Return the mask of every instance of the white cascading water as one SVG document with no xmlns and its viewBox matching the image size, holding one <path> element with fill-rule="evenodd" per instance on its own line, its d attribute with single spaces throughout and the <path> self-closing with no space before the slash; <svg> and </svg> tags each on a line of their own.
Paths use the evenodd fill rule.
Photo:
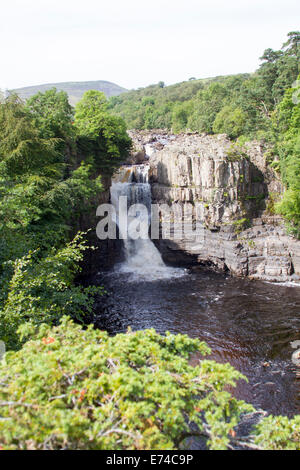
<svg viewBox="0 0 300 470">
<path fill-rule="evenodd" d="M 183 275 L 184 270 L 176 268 L 171 268 L 166 266 L 163 261 L 160 253 L 150 238 L 144 238 L 132 239 L 127 232 L 127 239 L 123 233 L 125 256 L 125 262 L 116 268 L 121 272 L 126 272 L 134 275 L 134 278 L 151 280 L 167 278 Z M 142 223 L 150 225 L 151 203 L 151 187 L 148 180 L 149 164 L 142 164 L 121 168 L 113 179 L 110 191 L 112 205 L 116 208 L 117 223 L 120 229 L 119 220 L 120 216 L 119 211 L 119 198 L 126 195 L 128 208 L 134 204 L 143 204 L 148 210 L 149 216 L 146 221 L 141 219 L 141 215 L 138 215 Z"/>
</svg>

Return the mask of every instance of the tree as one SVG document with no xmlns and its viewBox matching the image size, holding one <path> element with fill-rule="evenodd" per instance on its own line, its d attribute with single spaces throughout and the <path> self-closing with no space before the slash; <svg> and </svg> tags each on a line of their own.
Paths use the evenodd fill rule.
<svg viewBox="0 0 300 470">
<path fill-rule="evenodd" d="M 108 109 L 108 104 L 104 94 L 101 92 L 91 90 L 85 93 L 81 101 L 77 104 L 75 114 L 75 127 L 78 134 L 78 142 L 79 150 L 87 152 L 94 156 L 96 167 L 104 174 L 110 175 L 119 165 L 127 159 L 131 145 L 131 141 L 126 131 L 126 126 L 124 121 L 120 118 L 109 114 Z"/>
<path fill-rule="evenodd" d="M 300 47 L 300 32 L 290 32 L 288 35 L 289 40 L 285 43 L 280 51 L 274 51 L 271 49 L 267 49 L 261 58 L 263 62 L 258 71 L 258 75 L 262 81 L 258 86 L 264 89 L 264 101 L 267 108 L 272 111 L 276 105 L 280 102 L 286 89 L 290 87 L 299 73 Z"/>
<path fill-rule="evenodd" d="M 228 94 L 228 91 L 224 85 L 219 83 L 212 83 L 206 89 L 198 91 L 196 98 L 194 102 L 193 112 L 190 117 L 188 121 L 188 127 L 199 132 L 213 133 L 213 124 L 217 114 L 222 108 L 224 104 L 224 101 Z"/>
<path fill-rule="evenodd" d="M 281 51 L 274 51 L 273 49 L 269 48 L 265 50 L 263 54 L 260 58 L 261 61 L 264 61 L 264 63 L 273 64 L 281 57 L 282 53 Z"/>
<path fill-rule="evenodd" d="M 65 141 L 74 138 L 74 132 L 72 124 L 73 118 L 73 109 L 69 103 L 67 94 L 63 91 L 58 92 L 56 88 L 53 88 L 43 93 L 40 92 L 33 96 L 27 100 L 26 107 L 33 119 L 33 124 L 39 131 L 41 138 L 59 138 Z"/>
<path fill-rule="evenodd" d="M 190 101 L 186 101 L 182 103 L 177 103 L 173 106 L 172 115 L 172 128 L 174 132 L 178 132 L 187 130 L 189 117 L 192 112 L 193 108 L 193 103 Z"/>
<path fill-rule="evenodd" d="M 102 294 L 102 288 L 75 286 L 74 281 L 76 275 L 80 270 L 80 263 L 83 259 L 83 252 L 89 248 L 84 240 L 80 233 L 69 243 L 57 250 L 51 250 L 45 257 L 39 257 L 37 252 L 31 252 L 14 262 L 14 273 L 11 279 L 7 298 L 0 313 L 0 337 L 9 349 L 19 349 L 21 344 L 17 332 L 20 325 L 28 324 L 32 326 L 44 323 L 55 325 L 66 313 L 82 323 L 92 311 L 95 294 Z"/>
<path fill-rule="evenodd" d="M 288 39 L 283 45 L 283 49 L 287 49 L 286 50 L 289 55 L 294 55 L 297 59 L 299 65 L 300 57 L 300 31 L 293 31 L 288 33 Z"/>
<path fill-rule="evenodd" d="M 77 103 L 76 107 L 75 122 L 75 126 L 79 133 L 79 135 L 83 135 L 92 138 L 97 138 L 99 134 L 99 129 L 101 128 L 101 124 L 102 120 L 106 117 L 108 106 L 107 100 L 103 92 L 92 90 L 85 92 L 81 100 Z"/>
<path fill-rule="evenodd" d="M 57 147 L 58 138 L 42 138 L 39 131 L 35 126 L 35 120 L 18 97 L 11 95 L 0 106 L 0 279 L 1 286 L 0 295 L 0 336 L 5 337 L 5 342 L 16 345 L 16 325 L 33 318 L 46 319 L 55 319 L 56 299 L 61 296 L 61 305 L 69 306 L 72 293 L 68 288 L 62 293 L 64 281 L 58 282 L 60 271 L 62 276 L 69 263 L 63 266 L 56 256 L 68 240 L 73 216 L 77 221 L 81 214 L 90 210 L 93 197 L 102 190 L 99 175 L 95 175 L 95 167 L 91 158 L 86 158 L 75 168 L 69 170 L 67 176 L 63 156 Z M 51 264 L 57 268 L 54 280 L 47 270 Z M 47 292 L 45 299 L 48 303 L 48 311 L 42 301 L 43 295 Z M 81 296 L 84 305 L 87 297 Z M 28 270 L 26 277 L 22 268 Z M 78 304 L 81 297 L 77 296 Z M 44 281 L 44 287 L 40 290 Z"/>
<path fill-rule="evenodd" d="M 286 189 L 281 201 L 276 206 L 277 212 L 284 216 L 288 223 L 291 231 L 298 237 L 300 237 L 300 103 L 293 102 L 293 95 L 299 92 L 300 88 L 298 84 L 296 88 L 292 88 L 287 90 L 283 99 L 278 108 L 274 117 L 275 127 L 279 135 L 276 147 L 280 157 L 280 170 L 283 182 L 285 183 Z"/>
<path fill-rule="evenodd" d="M 213 125 L 213 131 L 216 133 L 226 133 L 232 140 L 242 135 L 244 127 L 246 120 L 246 116 L 240 108 L 228 105 L 222 108 L 222 109 L 217 115 Z"/>
<path fill-rule="evenodd" d="M 10 95 L 0 107 L 0 160 L 2 163 L 2 172 L 5 169 L 7 176 L 16 176 L 33 171 L 38 171 L 38 168 L 48 166 L 60 160 L 59 156 L 55 148 L 55 139 L 42 139 L 31 118 L 27 113 L 25 108 L 22 102 L 17 95 Z M 43 159 L 41 163 L 41 155 Z"/>
</svg>

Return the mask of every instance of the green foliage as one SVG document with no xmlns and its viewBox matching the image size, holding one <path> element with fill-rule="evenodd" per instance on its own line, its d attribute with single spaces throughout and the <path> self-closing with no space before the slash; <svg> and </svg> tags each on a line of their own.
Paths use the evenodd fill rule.
<svg viewBox="0 0 300 470">
<path fill-rule="evenodd" d="M 162 87 L 158 85 L 151 85 L 147 88 L 129 92 L 116 97 L 110 98 L 108 103 L 110 111 L 117 115 L 121 116 L 126 122 L 128 129 L 166 128 L 170 129 L 176 125 L 172 118 L 173 107 L 177 104 L 190 100 L 209 80 L 194 80 L 196 81 L 184 82 L 174 85 Z"/>
<path fill-rule="evenodd" d="M 300 238 L 300 191 L 293 189 L 287 189 L 284 194 L 281 201 L 276 205 L 276 211 L 280 214 L 287 220 L 288 224 L 288 228 L 292 234 Z"/>
<path fill-rule="evenodd" d="M 179 132 L 183 130 L 188 129 L 187 128 L 189 124 L 189 119 L 191 114 L 193 110 L 193 103 L 190 101 L 186 101 L 182 103 L 179 103 L 181 102 L 175 104 L 172 109 L 172 126 L 173 124 L 172 130 L 175 132 Z"/>
<path fill-rule="evenodd" d="M 282 200 L 275 206 L 278 213 L 284 216 L 288 223 L 292 233 L 300 238 L 300 102 L 298 99 L 294 100 L 293 97 L 298 96 L 300 89 L 300 84 L 294 88 L 288 89 L 274 116 L 275 125 L 279 131 L 279 137 L 276 147 L 279 154 L 280 160 L 279 166 L 283 181 L 287 189 L 284 194 Z"/>
<path fill-rule="evenodd" d="M 239 108 L 230 105 L 226 105 L 222 109 L 217 115 L 214 121 L 213 128 L 214 133 L 224 133 L 228 135 L 232 139 L 236 138 L 242 134 L 246 120 L 246 116 L 244 112 Z"/>
<path fill-rule="evenodd" d="M 244 230 L 250 227 L 250 220 L 246 218 L 242 218 L 233 222 L 233 224 L 235 228 L 235 233 L 239 234 L 240 233 Z"/>
<path fill-rule="evenodd" d="M 97 138 L 99 133 L 99 128 L 100 128 L 102 119 L 105 119 L 107 110 L 107 101 L 104 93 L 92 90 L 85 93 L 80 101 L 76 107 L 75 124 L 78 131 L 78 134 L 84 136 L 92 138 Z"/>
<path fill-rule="evenodd" d="M 74 217 L 84 210 L 89 210 L 89 204 L 92 197 L 102 189 L 99 177 L 91 179 L 94 172 L 93 162 L 90 158 L 83 162 L 66 177 L 65 166 L 61 161 L 61 155 L 56 147 L 56 139 L 42 139 L 23 105 L 16 97 L 10 97 L 6 102 L 0 105 L 0 197 L 1 201 L 0 210 L 0 266 L 0 278 L 2 286 L 0 298 L 0 302 L 7 297 L 8 284 L 13 272 L 13 263 L 17 258 L 21 258 L 29 252 L 39 249 L 41 257 L 51 249 L 59 246 L 66 241 L 68 226 Z"/>
<path fill-rule="evenodd" d="M 52 249 L 47 256 L 39 259 L 38 252 L 31 252 L 22 258 L 15 261 L 14 266 L 14 273 L 9 284 L 9 290 L 7 298 L 0 313 L 0 336 L 9 349 L 17 349 L 20 345 L 17 331 L 19 326 L 26 323 L 37 325 L 43 323 L 56 324 L 61 317 L 66 314 L 70 315 L 78 321 L 83 321 L 86 314 L 91 313 L 94 300 L 93 295 L 102 293 L 102 288 L 74 286 L 74 278 L 80 267 L 80 263 L 83 259 L 83 252 L 88 248 L 83 239 L 83 235 L 78 233 L 74 240 L 58 250 Z"/>
<path fill-rule="evenodd" d="M 288 36 L 288 40 L 278 52 L 268 48 L 261 57 L 261 65 L 255 74 L 245 74 L 201 80 L 193 80 L 162 88 L 158 85 L 152 85 L 146 88 L 122 94 L 109 100 L 109 109 L 126 120 L 128 128 L 147 129 L 167 128 L 179 133 L 188 129 L 193 131 L 211 133 L 227 133 L 230 138 L 235 139 L 243 135 L 249 138 L 263 138 L 271 142 L 274 137 L 272 130 L 272 114 L 276 107 L 282 99 L 285 92 L 296 79 L 299 73 L 299 32 L 290 32 Z"/>
<path fill-rule="evenodd" d="M 131 145 L 131 141 L 126 131 L 126 127 L 124 121 L 120 118 L 109 114 L 108 109 L 108 104 L 104 94 L 101 92 L 91 90 L 85 93 L 82 99 L 76 106 L 75 119 L 74 123 L 78 137 L 78 144 L 80 149 L 86 149 L 94 158 L 96 168 L 103 173 L 110 174 L 127 158 Z"/>
<path fill-rule="evenodd" d="M 247 438 L 237 438 L 235 429 L 242 414 L 254 412 L 253 407 L 233 397 L 229 391 L 244 377 L 228 364 L 221 364 L 201 358 L 196 366 L 189 365 L 190 355 L 204 356 L 210 352 L 206 344 L 185 335 L 159 335 L 153 329 L 135 332 L 130 331 L 111 337 L 104 331 L 94 330 L 92 326 L 84 330 L 67 317 L 63 317 L 59 326 L 51 328 L 47 323 L 37 327 L 29 322 L 18 330 L 22 338 L 32 337 L 19 352 L 8 352 L 0 364 L 0 445 L 2 449 L 19 450 L 58 450 L 62 449 L 107 450 L 160 450 L 184 448 L 188 437 L 204 438 L 210 449 L 221 450 L 236 445 L 263 450 L 300 449 L 300 416 L 290 420 L 285 417 L 269 417 L 262 419 Z"/>
<path fill-rule="evenodd" d="M 243 148 L 243 147 L 239 142 L 235 142 L 230 145 L 226 152 L 227 160 L 231 162 L 239 161 L 243 159 L 248 159 L 249 157 L 248 155 Z M 245 175 L 241 175 L 241 180 L 243 180 L 244 176 Z"/>
<path fill-rule="evenodd" d="M 213 83 L 203 90 L 200 90 L 197 94 L 195 100 L 193 100 L 194 106 L 194 111 L 191 115 L 189 121 L 189 127 L 193 130 L 201 132 L 213 133 L 213 126 L 217 115 L 222 108 L 225 99 L 227 95 L 227 90 L 223 83 L 217 83 L 219 82 Z"/>
<path fill-rule="evenodd" d="M 264 419 L 257 427 L 255 434 L 255 442 L 262 450 L 300 450 L 300 415 L 299 415 L 290 420 L 287 417 L 279 416 L 274 417 L 270 416 Z"/>
<path fill-rule="evenodd" d="M 280 194 L 276 192 L 272 192 L 268 194 L 268 196 L 266 208 L 266 212 L 270 215 L 275 215 L 276 211 L 276 207 L 275 209 L 276 203 L 277 203 L 280 196 Z"/>
<path fill-rule="evenodd" d="M 44 139 L 39 136 L 39 132 L 34 126 L 23 105 L 16 95 L 11 95 L 4 103 L 0 104 L 0 171 L 8 177 L 16 177 L 34 171 L 38 172 L 41 165 L 41 155 L 43 155 L 42 167 L 45 167 L 59 161 L 59 156 L 55 150 L 56 139 Z"/>
<path fill-rule="evenodd" d="M 240 413 L 252 411 L 252 407 L 232 397 L 226 389 L 235 385 L 243 376 L 228 364 L 219 364 L 210 360 L 203 360 L 194 368 L 188 361 L 192 353 L 208 354 L 209 350 L 205 344 L 186 336 L 169 334 L 164 337 L 151 330 L 132 332 L 111 337 L 105 332 L 89 328 L 84 331 L 65 317 L 60 326 L 51 329 L 48 325 L 42 325 L 32 340 L 26 343 L 21 351 L 7 354 L 0 368 L 0 445 L 5 449 L 170 449 L 179 447 L 191 433 L 191 422 L 197 427 L 196 435 L 203 433 L 209 436 L 209 446 L 213 449 L 225 449 L 233 429 L 238 424 Z M 26 336 L 33 334 L 33 328 L 29 326 L 21 330 Z"/>
<path fill-rule="evenodd" d="M 39 92 L 28 100 L 26 103 L 26 107 L 33 118 L 33 124 L 39 131 L 41 137 L 46 138 L 60 138 L 65 140 L 74 138 L 74 132 L 72 124 L 73 118 L 73 109 L 69 103 L 67 93 L 62 91 L 59 92 L 54 88 L 43 93 Z"/>
<path fill-rule="evenodd" d="M 98 152 L 89 152 L 94 145 L 97 128 L 97 112 L 99 105 L 99 95 L 94 95 L 78 107 L 80 112 L 94 117 L 94 135 L 86 134 L 87 151 L 77 147 L 76 142 L 79 138 L 73 125 L 73 111 L 68 102 L 66 93 L 54 90 L 32 97 L 25 106 L 15 94 L 0 103 L 0 280 L 0 338 L 11 348 L 18 348 L 20 344 L 16 331 L 20 324 L 28 322 L 35 324 L 46 322 L 55 325 L 64 314 L 70 314 L 80 322 L 85 315 L 90 313 L 94 294 L 103 292 L 95 289 L 75 286 L 75 276 L 84 251 L 86 247 L 79 234 L 71 243 L 67 243 L 79 228 L 83 213 L 86 217 L 95 210 L 95 198 L 102 188 L 97 162 Z M 110 161 L 113 154 L 125 156 L 130 144 L 128 136 L 124 137 L 125 127 L 120 118 L 110 117 L 105 111 L 106 132 L 98 146 L 102 145 L 102 160 Z M 111 172 L 116 162 L 108 164 Z M 89 110 L 95 97 L 94 109 Z M 100 102 L 106 102 L 100 93 Z M 84 120 L 82 115 L 79 121 L 82 125 Z"/>
</svg>

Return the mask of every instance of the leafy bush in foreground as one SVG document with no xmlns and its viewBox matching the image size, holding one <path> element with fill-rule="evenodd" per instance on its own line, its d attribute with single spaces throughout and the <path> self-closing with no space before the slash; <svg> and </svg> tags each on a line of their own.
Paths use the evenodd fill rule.
<svg viewBox="0 0 300 470">
<path fill-rule="evenodd" d="M 291 420 L 282 416 L 270 416 L 261 420 L 251 435 L 240 438 L 235 429 L 242 414 L 254 411 L 253 407 L 232 397 L 227 387 L 235 387 L 237 380 L 245 378 L 228 364 L 219 364 L 211 360 L 201 359 L 195 368 L 188 363 L 193 352 L 203 356 L 210 352 L 206 344 L 185 335 L 159 335 L 153 329 L 109 337 L 105 331 L 94 330 L 91 326 L 84 331 L 67 317 L 63 317 L 60 326 L 52 328 L 44 323 L 38 330 L 32 325 L 22 325 L 20 333 L 35 338 L 25 344 L 20 352 L 8 352 L 0 365 L 0 449 L 101 449 L 118 450 L 145 449 L 158 450 L 183 448 L 189 443 L 185 440 L 192 436 L 205 439 L 209 448 L 216 450 L 230 448 L 246 448 L 264 450 L 300 449 L 300 415 Z"/>
<path fill-rule="evenodd" d="M 111 337 L 105 332 L 89 328 L 85 331 L 65 317 L 60 326 L 52 328 L 45 324 L 40 327 L 35 339 L 26 343 L 21 351 L 8 353 L 0 366 L 0 445 L 5 449 L 170 449 L 178 447 L 191 432 L 191 422 L 202 432 L 209 436 L 209 446 L 213 449 L 225 448 L 241 413 L 252 410 L 251 406 L 237 400 L 226 390 L 226 386 L 235 386 L 236 382 L 243 377 L 228 364 L 219 364 L 210 360 L 202 360 L 196 368 L 188 364 L 190 354 L 197 352 L 205 355 L 210 351 L 205 344 L 188 336 L 168 334 L 164 337 L 151 330 L 132 332 Z"/>
<path fill-rule="evenodd" d="M 266 418 L 257 426 L 255 442 L 264 450 L 300 450 L 300 414 L 290 420 L 284 416 L 270 416 Z"/>
</svg>

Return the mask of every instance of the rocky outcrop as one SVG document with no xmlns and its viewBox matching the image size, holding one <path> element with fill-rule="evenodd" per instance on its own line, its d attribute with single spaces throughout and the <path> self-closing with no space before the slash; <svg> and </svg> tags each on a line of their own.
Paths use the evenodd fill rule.
<svg viewBox="0 0 300 470">
<path fill-rule="evenodd" d="M 146 156 L 145 149 L 142 139 L 140 139 L 138 134 L 137 134 L 133 131 L 128 131 L 128 134 L 132 140 L 132 147 L 130 155 L 126 162 L 128 164 L 136 164 L 140 163 L 144 161 Z"/>
<path fill-rule="evenodd" d="M 263 201 L 268 193 L 268 187 L 263 174 L 250 160 L 247 155 L 242 149 L 235 147 L 222 135 L 216 137 L 192 135 L 183 135 L 166 145 L 163 150 L 155 152 L 150 158 L 150 171 L 153 199 L 157 202 L 181 203 L 197 205 L 201 210 L 201 216 L 207 228 L 215 228 L 247 215 L 254 217 L 263 209 Z"/>
<path fill-rule="evenodd" d="M 192 261 L 196 264 L 209 264 L 224 270 L 228 270 L 235 275 L 274 281 L 284 281 L 296 279 L 300 276 L 300 242 L 287 235 L 283 222 L 280 218 L 272 215 L 271 198 L 282 191 L 281 183 L 272 170 L 267 167 L 262 146 L 258 142 L 249 143 L 242 147 L 232 144 L 225 135 L 213 136 L 193 134 L 170 135 L 164 131 L 147 132 L 133 133 L 135 142 L 148 149 L 148 156 L 150 167 L 150 180 L 152 187 L 152 202 L 158 204 L 162 233 L 164 224 L 169 221 L 171 228 L 170 233 L 159 239 L 157 244 L 167 262 Z M 174 238 L 174 233 L 178 233 L 178 226 L 185 211 L 191 215 L 191 226 L 200 225 L 202 229 L 200 237 L 184 233 Z"/>
<path fill-rule="evenodd" d="M 222 228 L 218 233 L 204 228 L 204 234 L 200 243 L 192 240 L 183 238 L 179 240 L 167 239 L 160 239 L 158 243 L 160 250 L 163 254 L 165 260 L 174 263 L 180 260 L 184 262 L 192 261 L 201 264 L 214 266 L 221 270 L 228 271 L 237 276 L 247 276 L 252 278 L 273 281 L 280 281 L 299 280 L 300 268 L 300 249 L 299 242 L 286 235 L 284 228 L 280 226 L 275 226 L 269 222 L 265 223 L 264 219 L 256 219 L 252 221 L 254 226 L 237 234 L 229 227 Z"/>
<path fill-rule="evenodd" d="M 175 135 L 170 135 L 167 130 L 139 131 L 133 130 L 129 130 L 128 134 L 132 141 L 132 149 L 129 157 L 126 163 L 129 164 L 138 164 L 148 160 L 153 153 L 159 150 L 162 150 L 167 143 L 172 140 L 175 139 Z"/>
</svg>

